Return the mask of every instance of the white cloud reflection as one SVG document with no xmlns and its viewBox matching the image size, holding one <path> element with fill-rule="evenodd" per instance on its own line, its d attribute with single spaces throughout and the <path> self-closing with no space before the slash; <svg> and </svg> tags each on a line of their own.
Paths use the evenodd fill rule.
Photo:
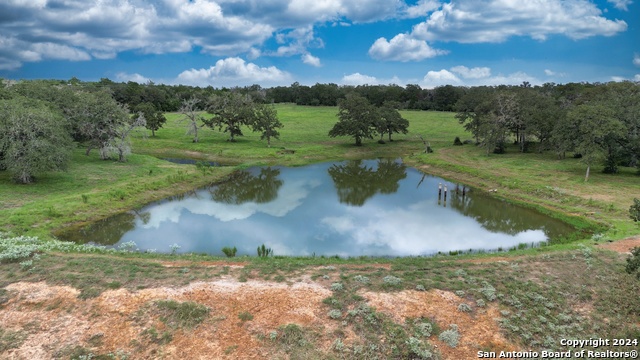
<svg viewBox="0 0 640 360">
<path fill-rule="evenodd" d="M 433 205 L 428 201 L 421 201 L 404 208 L 398 208 L 386 209 L 381 207 L 351 208 L 347 216 L 334 216 L 324 217 L 321 221 L 328 231 L 336 233 L 343 237 L 345 242 L 351 242 L 357 248 L 375 247 L 381 250 L 386 248 L 389 253 L 376 255 L 402 256 L 473 249 L 495 249 L 499 247 L 507 248 L 523 243 L 535 243 L 548 240 L 543 230 L 527 230 L 513 235 L 489 232 L 472 218 L 463 216 L 453 211 L 433 211 Z"/>
<path fill-rule="evenodd" d="M 312 188 L 317 187 L 320 183 L 316 180 L 294 180 L 283 183 L 275 200 L 267 203 L 248 202 L 241 204 L 225 204 L 211 201 L 207 191 L 199 191 L 198 196 L 177 201 L 171 201 L 151 207 L 148 211 L 150 215 L 149 221 L 145 224 L 139 224 L 143 228 L 159 228 L 163 222 L 171 222 L 176 223 L 180 222 L 182 212 L 186 210 L 193 214 L 207 215 L 224 222 L 246 219 L 257 213 L 262 213 L 277 217 L 282 217 L 302 204 L 303 199 L 307 197 Z"/>
</svg>

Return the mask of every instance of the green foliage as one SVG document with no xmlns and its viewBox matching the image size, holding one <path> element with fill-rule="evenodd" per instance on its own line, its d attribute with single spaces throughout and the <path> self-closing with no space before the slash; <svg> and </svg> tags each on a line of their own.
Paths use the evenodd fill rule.
<svg viewBox="0 0 640 360">
<path fill-rule="evenodd" d="M 0 353 L 3 353 L 8 350 L 20 347 L 23 342 L 25 341 L 28 336 L 27 332 L 19 331 L 13 331 L 1 328 L 0 329 Z"/>
<path fill-rule="evenodd" d="M 393 142 L 392 133 L 401 133 L 406 134 L 408 133 L 409 121 L 401 116 L 401 115 L 390 103 L 386 103 L 378 109 L 379 118 L 373 122 L 378 134 L 380 135 L 379 143 L 384 143 L 383 136 L 388 133 L 388 140 Z"/>
<path fill-rule="evenodd" d="M 213 172 L 213 167 L 209 162 L 200 160 L 195 163 L 195 166 L 197 170 L 201 172 L 203 176 L 205 176 Z"/>
<path fill-rule="evenodd" d="M 237 248 L 234 246 L 233 248 L 229 247 L 224 247 L 222 248 L 222 252 L 228 257 L 235 257 L 237 252 Z"/>
<path fill-rule="evenodd" d="M 76 94 L 77 100 L 70 108 L 68 117 L 71 121 L 77 135 L 77 140 L 83 141 L 87 143 L 86 155 L 88 155 L 92 149 L 99 149 L 101 159 L 110 159 L 109 146 L 113 144 L 114 140 L 122 135 L 122 129 L 132 122 L 127 108 L 114 100 L 108 92 L 104 91 L 98 91 L 96 92 L 79 92 Z"/>
<path fill-rule="evenodd" d="M 264 245 L 266 244 L 263 244 L 257 248 L 257 253 L 258 257 L 263 258 L 270 257 L 268 256 L 273 256 L 273 250 L 270 248 L 268 248 Z"/>
<path fill-rule="evenodd" d="M 625 269 L 627 273 L 631 274 L 635 274 L 638 279 L 640 280 L 640 247 L 636 247 L 631 250 L 631 255 L 627 258 L 626 263 Z"/>
<path fill-rule="evenodd" d="M 348 95 L 344 100 L 339 101 L 339 110 L 338 114 L 339 120 L 329 132 L 329 137 L 346 136 L 354 137 L 356 146 L 361 146 L 364 138 L 372 138 L 375 130 L 374 123 L 378 121 L 379 115 L 377 109 L 364 98 L 357 94 L 353 93 Z"/>
<path fill-rule="evenodd" d="M 250 95 L 245 95 L 235 92 L 226 92 L 219 95 L 213 95 L 208 101 L 207 108 L 207 112 L 213 116 L 209 119 L 203 119 L 204 124 L 213 129 L 216 127 L 221 131 L 229 134 L 229 142 L 236 142 L 235 136 L 243 136 L 241 126 L 247 126 L 255 123 L 256 119 L 255 108 L 255 104 Z M 263 117 L 269 115 L 269 121 L 273 124 L 275 114 L 264 108 L 262 112 Z M 268 121 L 263 119 L 261 121 Z"/>
<path fill-rule="evenodd" d="M 248 312 L 244 311 L 238 314 L 238 318 L 242 321 L 244 322 L 248 321 L 253 320 L 254 316 Z"/>
<path fill-rule="evenodd" d="M 194 328 L 205 320 L 205 318 L 209 316 L 210 309 L 203 305 L 191 301 L 179 302 L 172 300 L 160 300 L 155 302 L 156 307 L 162 312 L 160 319 L 169 326 L 173 328 L 186 328 L 190 329 Z"/>
<path fill-rule="evenodd" d="M 640 199 L 636 198 L 633 199 L 633 204 L 630 206 L 629 211 L 629 217 L 635 222 L 640 222 Z"/>
<path fill-rule="evenodd" d="M 441 332 L 438 337 L 441 341 L 445 343 L 449 346 L 453 348 L 457 347 L 458 344 L 460 339 L 460 335 L 458 331 L 457 325 L 453 324 L 452 324 L 449 329 L 446 330 Z"/>
<path fill-rule="evenodd" d="M 279 139 L 280 134 L 277 129 L 284 127 L 277 116 L 277 112 L 272 105 L 260 104 L 256 106 L 253 122 L 250 124 L 254 132 L 261 132 L 261 140 L 266 139 L 269 148 L 271 145 L 271 138 Z"/>
<path fill-rule="evenodd" d="M 329 319 L 330 318 L 336 320 L 341 318 L 342 317 L 342 313 L 340 310 L 336 309 L 333 309 L 328 312 Z"/>
<path fill-rule="evenodd" d="M 145 102 L 139 104 L 135 107 L 133 112 L 135 113 L 134 118 L 138 118 L 142 115 L 145 120 L 145 127 L 152 131 L 152 136 L 155 137 L 155 132 L 162 128 L 167 121 L 167 120 L 162 111 L 158 111 L 153 103 Z"/>
<path fill-rule="evenodd" d="M 0 161 L 0 169 L 5 169 L 11 174 L 15 181 L 24 184 L 32 183 L 35 177 L 46 172 L 66 169 L 70 159 L 71 151 L 71 138 L 68 133 L 67 123 L 60 115 L 53 111 L 42 102 L 30 100 L 23 98 L 16 98 L 9 100 L 0 100 Z"/>
</svg>

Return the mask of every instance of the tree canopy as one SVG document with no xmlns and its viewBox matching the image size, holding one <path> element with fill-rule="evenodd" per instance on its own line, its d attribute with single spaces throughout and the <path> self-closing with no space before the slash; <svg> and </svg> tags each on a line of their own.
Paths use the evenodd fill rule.
<svg viewBox="0 0 640 360">
<path fill-rule="evenodd" d="M 35 176 L 45 172 L 65 169 L 70 159 L 72 141 L 66 121 L 60 114 L 53 111 L 45 104 L 37 100 L 16 97 L 8 100 L 0 100 L 0 148 L 0 168 L 9 171 L 17 182 L 25 184 L 33 182 Z"/>
</svg>

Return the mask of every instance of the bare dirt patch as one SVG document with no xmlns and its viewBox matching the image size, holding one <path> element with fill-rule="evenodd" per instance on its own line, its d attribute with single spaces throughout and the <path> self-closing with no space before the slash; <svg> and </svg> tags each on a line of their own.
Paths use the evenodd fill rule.
<svg viewBox="0 0 640 360">
<path fill-rule="evenodd" d="M 389 315 L 398 323 L 402 323 L 407 318 L 414 318 L 423 317 L 432 319 L 439 325 L 442 330 L 446 330 L 453 324 L 457 325 L 461 336 L 459 343 L 454 349 L 436 338 L 431 340 L 445 359 L 467 359 L 476 358 L 477 351 L 489 349 L 493 351 L 515 351 L 515 346 L 511 344 L 501 335 L 499 327 L 495 320 L 501 316 L 495 307 L 479 308 L 450 292 L 439 290 L 424 292 L 409 290 L 395 293 L 381 293 L 365 292 L 360 294 L 367 299 L 371 305 L 380 311 Z M 460 312 L 457 307 L 462 303 L 466 303 L 475 308 L 472 313 Z"/>
<path fill-rule="evenodd" d="M 632 249 L 635 247 L 640 247 L 640 236 L 635 236 L 629 238 L 609 243 L 600 244 L 596 247 L 613 251 L 624 254 L 630 254 Z"/>
<path fill-rule="evenodd" d="M 27 339 L 19 346 L 0 354 L 2 359 L 49 359 L 57 357 L 70 349 L 80 347 L 95 354 L 120 353 L 135 359 L 258 359 L 278 357 L 286 358 L 269 340 L 269 334 L 284 325 L 293 323 L 305 328 L 319 329 L 320 337 L 316 343 L 317 349 L 329 354 L 337 322 L 326 315 L 327 310 L 321 301 L 333 293 L 326 287 L 307 279 L 291 284 L 257 281 L 240 282 L 232 277 L 209 282 L 195 282 L 183 287 L 160 287 L 135 291 L 123 289 L 106 291 L 98 297 L 84 300 L 78 298 L 80 292 L 72 287 L 23 282 L 13 283 L 5 288 L 10 295 L 9 301 L 0 307 L 0 322 L 7 330 L 27 332 Z M 422 317 L 434 319 L 443 330 L 455 322 L 462 336 L 459 347 L 452 348 L 433 338 L 444 359 L 472 358 L 480 348 L 486 349 L 507 350 L 515 348 L 502 337 L 495 319 L 500 316 L 494 307 L 475 308 L 472 314 L 458 312 L 457 307 L 464 300 L 449 292 L 434 290 L 429 292 L 405 291 L 394 293 L 362 292 L 370 305 L 387 314 L 400 324 L 408 317 Z M 194 302 L 209 307 L 209 316 L 194 329 L 179 328 L 173 329 L 163 322 L 153 306 L 157 300 L 173 300 L 179 302 Z M 241 319 L 241 313 L 252 315 L 251 320 Z M 171 333 L 163 341 L 162 334 Z"/>
</svg>

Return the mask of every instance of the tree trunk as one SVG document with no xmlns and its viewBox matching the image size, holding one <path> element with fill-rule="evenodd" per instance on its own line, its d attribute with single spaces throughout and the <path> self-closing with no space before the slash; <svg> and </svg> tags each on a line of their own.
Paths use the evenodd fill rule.
<svg viewBox="0 0 640 360">
<path fill-rule="evenodd" d="M 586 172 L 585 178 L 585 182 L 587 182 L 589 177 L 590 169 L 590 165 L 588 165 Z"/>
</svg>

